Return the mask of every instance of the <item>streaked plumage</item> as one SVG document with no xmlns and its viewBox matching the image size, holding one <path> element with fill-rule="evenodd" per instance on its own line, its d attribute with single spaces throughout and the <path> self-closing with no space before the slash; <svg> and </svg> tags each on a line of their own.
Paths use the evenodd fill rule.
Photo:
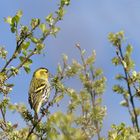
<svg viewBox="0 0 140 140">
<path fill-rule="evenodd" d="M 50 94 L 50 85 L 48 79 L 49 73 L 47 69 L 45 68 L 40 68 L 36 70 L 33 75 L 32 79 L 30 83 L 29 94 L 29 103 L 31 107 L 31 110 L 32 108 L 35 112 L 35 116 L 37 116 L 37 114 L 38 114 L 43 103 L 47 102 L 48 99 Z"/>
</svg>

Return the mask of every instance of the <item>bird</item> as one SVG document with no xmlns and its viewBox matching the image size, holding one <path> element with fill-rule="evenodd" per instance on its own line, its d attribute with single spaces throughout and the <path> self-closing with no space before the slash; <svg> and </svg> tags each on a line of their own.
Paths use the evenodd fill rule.
<svg viewBox="0 0 140 140">
<path fill-rule="evenodd" d="M 35 71 L 33 74 L 30 84 L 29 89 L 29 93 L 28 91 L 29 97 L 28 99 L 31 109 L 35 110 L 34 111 L 34 118 L 38 119 L 38 114 L 41 108 L 44 103 L 47 103 L 48 100 L 50 95 L 50 84 L 48 79 L 49 77 L 49 72 L 47 68 L 45 68 L 41 67 L 36 70 Z"/>
</svg>

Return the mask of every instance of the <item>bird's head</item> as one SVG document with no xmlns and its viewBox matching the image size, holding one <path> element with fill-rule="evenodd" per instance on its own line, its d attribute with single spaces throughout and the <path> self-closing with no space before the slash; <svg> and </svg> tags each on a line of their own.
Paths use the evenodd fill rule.
<svg viewBox="0 0 140 140">
<path fill-rule="evenodd" d="M 34 72 L 33 77 L 34 77 L 38 79 L 48 80 L 49 74 L 49 72 L 47 68 L 40 68 L 38 69 Z"/>
</svg>

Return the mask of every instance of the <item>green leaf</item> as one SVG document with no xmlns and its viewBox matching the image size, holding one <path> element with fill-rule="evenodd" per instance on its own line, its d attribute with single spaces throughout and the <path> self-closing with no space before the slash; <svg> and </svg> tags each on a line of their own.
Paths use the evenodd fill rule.
<svg viewBox="0 0 140 140">
<path fill-rule="evenodd" d="M 1 87 L 3 82 L 4 84 L 4 82 L 7 78 L 7 76 L 4 72 L 0 72 L 0 83 Z"/>
<path fill-rule="evenodd" d="M 23 13 L 20 9 L 16 14 L 17 16 L 21 18 L 23 14 Z"/>
<path fill-rule="evenodd" d="M 8 106 L 10 99 L 8 98 L 4 98 L 0 103 L 0 108 L 6 109 L 7 105 Z M 5 111 L 6 111 L 6 110 L 5 109 Z"/>
<path fill-rule="evenodd" d="M 119 59 L 120 58 L 115 57 L 112 59 L 112 63 L 116 66 L 120 64 L 121 63 Z"/>
<path fill-rule="evenodd" d="M 125 69 L 126 67 L 127 69 L 127 63 L 124 61 L 122 61 L 122 63 Z"/>
<path fill-rule="evenodd" d="M 19 58 L 21 62 L 25 61 L 26 60 L 26 62 L 24 62 L 23 66 L 24 70 L 28 73 L 30 72 L 30 65 L 32 64 L 32 60 L 30 59 L 25 58 L 27 57 L 20 56 Z"/>
<path fill-rule="evenodd" d="M 113 87 L 113 91 L 117 93 L 121 94 L 125 93 L 125 90 L 122 86 L 118 85 L 114 85 Z"/>
<path fill-rule="evenodd" d="M 44 49 L 45 45 L 41 43 L 37 43 L 36 48 L 38 53 L 42 52 L 40 51 Z"/>
<path fill-rule="evenodd" d="M 102 94 L 103 93 L 105 88 L 105 84 L 106 78 L 105 77 L 101 77 L 101 78 L 94 81 L 88 81 L 90 82 L 86 84 L 88 85 L 84 85 L 88 88 L 91 88 L 89 87 L 93 88 L 97 95 L 98 94 Z"/>
<path fill-rule="evenodd" d="M 26 62 L 23 66 L 25 71 L 26 71 L 27 74 L 30 73 L 31 69 L 30 71 L 30 65 L 32 64 L 32 60 L 30 59 L 29 58 L 27 62 L 26 60 Z"/>
<path fill-rule="evenodd" d="M 8 16 L 7 18 L 3 18 L 5 19 L 3 20 L 9 24 L 13 23 L 12 22 L 12 17 Z"/>
<path fill-rule="evenodd" d="M 28 53 L 27 50 L 23 50 L 22 53 L 25 57 L 26 57 Z"/>
<path fill-rule="evenodd" d="M 27 74 L 29 74 L 31 70 L 30 67 L 26 66 L 24 66 L 24 70 L 25 70 Z"/>
<path fill-rule="evenodd" d="M 4 47 L 0 47 L 0 56 L 2 59 L 6 59 L 7 57 L 7 53 L 8 53 L 5 49 Z"/>
<path fill-rule="evenodd" d="M 58 96 L 57 96 L 54 101 L 54 103 L 57 103 L 63 99 L 64 95 L 62 94 Z"/>
<path fill-rule="evenodd" d="M 94 63 L 95 62 L 95 58 L 96 56 L 95 51 L 93 51 L 91 56 L 90 56 L 87 58 L 85 63 L 87 64 L 85 65 L 90 65 Z"/>
<path fill-rule="evenodd" d="M 6 21 L 9 25 L 10 23 L 11 30 L 12 34 L 13 32 L 14 34 L 17 29 L 17 24 L 19 23 L 20 19 L 22 16 L 22 11 L 19 10 L 14 17 L 7 16 L 9 17 L 5 18 L 5 23 Z"/>
<path fill-rule="evenodd" d="M 12 26 L 11 28 L 11 32 L 14 33 L 15 33 L 16 29 L 16 27 Z"/>
<path fill-rule="evenodd" d="M 61 0 L 61 7 L 65 6 L 64 5 L 68 6 L 70 4 L 70 0 Z"/>
<path fill-rule="evenodd" d="M 83 55 L 87 52 L 86 51 L 84 48 L 82 51 L 82 55 Z"/>
<path fill-rule="evenodd" d="M 121 47 L 121 43 L 124 39 L 124 32 L 122 31 L 115 33 L 109 33 L 108 38 L 111 43 L 116 47 Z"/>
<path fill-rule="evenodd" d="M 12 23 L 14 26 L 15 23 L 18 24 L 20 20 L 20 19 L 22 16 L 22 11 L 20 9 L 12 19 Z"/>
<path fill-rule="evenodd" d="M 23 42 L 21 46 L 22 51 L 23 50 L 27 50 L 30 45 L 30 44 L 29 40 L 28 42 Z"/>
<path fill-rule="evenodd" d="M 18 17 L 17 15 L 13 17 L 12 20 L 12 21 L 13 26 L 16 22 L 17 25 L 18 21 L 19 23 L 20 17 Z"/>
<path fill-rule="evenodd" d="M 22 56 L 19 57 L 19 58 L 22 63 L 26 58 Z"/>
<path fill-rule="evenodd" d="M 86 80 L 86 76 L 82 73 L 81 74 L 80 72 L 79 77 L 83 84 Z"/>
<path fill-rule="evenodd" d="M 137 76 L 137 72 L 136 71 L 132 71 L 132 76 L 135 78 Z"/>
<path fill-rule="evenodd" d="M 103 73 L 102 69 L 96 69 L 94 74 L 96 77 L 101 75 Z"/>
<path fill-rule="evenodd" d="M 24 65 L 24 66 L 28 66 L 28 65 L 32 64 L 33 61 L 31 59 L 27 59 L 27 60 Z"/>
<path fill-rule="evenodd" d="M 50 23 L 49 24 L 49 25 L 53 25 L 54 21 L 53 14 L 51 12 L 46 18 L 46 22 Z"/>
<path fill-rule="evenodd" d="M 29 37 L 29 33 L 30 32 L 28 27 L 26 26 L 21 26 L 20 33 L 20 38 L 22 38 L 22 39 L 26 37 L 28 37 L 30 38 L 31 34 L 30 35 Z M 27 35 L 28 35 L 28 36 L 27 36 Z"/>
<path fill-rule="evenodd" d="M 39 40 L 38 39 L 34 37 L 30 37 L 30 39 L 34 44 L 35 42 L 35 44 L 39 42 Z"/>
<path fill-rule="evenodd" d="M 140 115 L 140 108 L 135 108 L 136 113 L 139 117 Z"/>
<path fill-rule="evenodd" d="M 126 54 L 127 52 L 130 56 L 131 52 L 132 54 L 133 48 L 129 43 L 126 48 Z"/>
<path fill-rule="evenodd" d="M 43 33 L 45 33 L 47 31 L 46 26 L 46 24 L 40 24 L 39 28 L 40 28 Z"/>
<path fill-rule="evenodd" d="M 74 68 L 75 66 L 75 71 L 76 73 L 82 69 L 83 69 L 83 67 L 80 63 L 75 60 L 72 60 L 72 67 Z M 76 71 L 76 69 L 77 69 L 77 70 Z"/>
<path fill-rule="evenodd" d="M 12 65 L 10 70 L 12 71 L 12 72 L 15 77 L 18 73 L 19 71 L 20 70 L 14 67 Z"/>
<path fill-rule="evenodd" d="M 65 10 L 61 7 L 60 7 L 57 12 L 56 12 L 60 20 L 62 20 L 63 17 L 65 13 Z"/>
<path fill-rule="evenodd" d="M 127 100 L 124 100 L 120 102 L 120 105 L 126 107 L 128 107 L 128 102 L 125 101 Z"/>
<path fill-rule="evenodd" d="M 9 103 L 8 108 L 10 111 L 15 111 L 16 110 L 16 106 L 12 104 L 10 104 Z"/>
<path fill-rule="evenodd" d="M 63 54 L 63 61 L 66 62 L 67 62 L 68 58 L 69 57 L 65 54 Z"/>
<path fill-rule="evenodd" d="M 58 64 L 57 68 L 57 72 L 60 73 L 62 73 L 62 68 L 60 64 Z"/>
<path fill-rule="evenodd" d="M 115 79 L 120 80 L 124 80 L 126 78 L 121 74 L 117 74 L 115 77 Z"/>
<path fill-rule="evenodd" d="M 81 91 L 80 92 L 80 97 L 81 95 L 80 99 L 83 101 L 81 102 L 85 101 L 89 101 L 90 97 L 90 96 L 87 91 L 83 91 L 85 90 Z"/>
<path fill-rule="evenodd" d="M 81 68 L 82 66 L 80 64 L 73 60 L 72 65 L 68 67 L 67 67 L 66 71 L 66 75 L 67 77 L 71 77 L 77 74 Z"/>
<path fill-rule="evenodd" d="M 126 53 L 124 57 L 124 59 L 123 64 L 127 71 L 133 70 L 133 69 L 135 65 L 134 61 L 132 60 L 130 55 L 127 53 Z M 125 64 L 124 65 L 124 63 L 125 63 Z"/>
<path fill-rule="evenodd" d="M 31 26 L 33 29 L 39 25 L 40 23 L 40 19 L 36 18 L 34 18 L 33 20 L 32 18 L 30 25 L 31 23 Z"/>
<path fill-rule="evenodd" d="M 60 28 L 58 27 L 54 27 L 56 26 L 52 27 L 52 29 L 50 33 L 56 37 L 56 35 L 60 30 Z"/>
</svg>

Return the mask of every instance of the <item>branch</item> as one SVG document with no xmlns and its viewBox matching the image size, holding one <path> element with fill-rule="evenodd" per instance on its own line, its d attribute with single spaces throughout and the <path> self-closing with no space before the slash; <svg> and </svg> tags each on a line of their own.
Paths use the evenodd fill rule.
<svg viewBox="0 0 140 140">
<path fill-rule="evenodd" d="M 79 44 L 76 44 L 76 47 L 79 49 L 81 58 L 84 68 L 84 73 L 86 77 L 86 80 L 89 81 L 90 81 L 90 79 L 87 73 L 87 67 L 84 57 L 82 53 L 82 50 Z M 91 101 L 93 109 L 95 106 L 95 98 L 96 94 L 94 90 L 91 88 L 93 87 L 87 89 L 91 96 Z M 95 128 L 96 126 L 98 140 L 100 140 L 101 139 L 99 125 L 97 120 L 94 120 Z M 91 70 L 91 74 L 93 79 L 91 80 L 94 80 L 93 70 L 92 72 Z"/>
<path fill-rule="evenodd" d="M 34 130 L 41 121 L 42 119 L 45 115 L 49 108 L 49 107 L 53 105 L 53 101 L 54 101 L 57 95 L 57 90 L 55 90 L 55 94 L 53 98 L 48 104 L 45 109 L 42 113 L 42 114 L 38 120 L 33 126 L 29 132 L 27 136 L 26 140 L 29 140 L 29 137 L 32 136 L 30 135 L 34 133 Z"/>
<path fill-rule="evenodd" d="M 84 72 L 87 79 L 88 80 L 87 70 L 85 61 L 82 53 L 82 48 L 81 50 L 80 44 L 76 44 L 76 47 L 79 49 L 81 58 L 84 68 Z"/>
<path fill-rule="evenodd" d="M 3 123 L 6 128 L 6 121 L 5 114 L 2 108 L 0 110 L 1 110 L 2 118 L 4 123 Z"/>
<path fill-rule="evenodd" d="M 129 76 L 129 74 L 124 66 L 122 60 L 123 62 L 124 58 L 122 51 L 121 46 L 119 43 L 117 50 L 118 49 L 116 52 L 117 56 L 120 60 L 123 67 L 123 69 L 124 71 L 127 84 L 128 92 L 130 96 L 130 100 L 132 107 L 134 115 L 135 123 L 138 133 L 140 130 L 139 129 L 138 118 L 135 107 L 135 103 L 134 102 L 132 93 L 131 88 L 129 81 L 130 74 Z M 120 56 L 119 54 L 120 52 Z"/>
<path fill-rule="evenodd" d="M 22 67 L 31 56 L 35 54 L 36 50 L 36 47 L 26 58 L 23 62 L 22 60 L 22 64 L 21 62 L 16 68 L 18 70 Z M 8 79 L 15 74 L 12 72 L 7 76 L 7 80 Z"/>
<path fill-rule="evenodd" d="M 21 39 L 17 41 L 16 45 L 17 44 L 14 52 L 11 58 L 6 63 L 2 69 L 1 72 L 4 72 L 8 65 L 11 63 L 17 56 L 20 53 L 18 53 L 18 50 L 25 40 L 27 39 L 30 35 L 33 34 L 33 31 L 37 28 L 38 25 L 36 25 L 34 28 L 31 29 L 31 31 L 27 35 L 24 36 L 24 38 L 22 38 Z M 18 53 L 18 54 L 17 54 Z"/>
</svg>

